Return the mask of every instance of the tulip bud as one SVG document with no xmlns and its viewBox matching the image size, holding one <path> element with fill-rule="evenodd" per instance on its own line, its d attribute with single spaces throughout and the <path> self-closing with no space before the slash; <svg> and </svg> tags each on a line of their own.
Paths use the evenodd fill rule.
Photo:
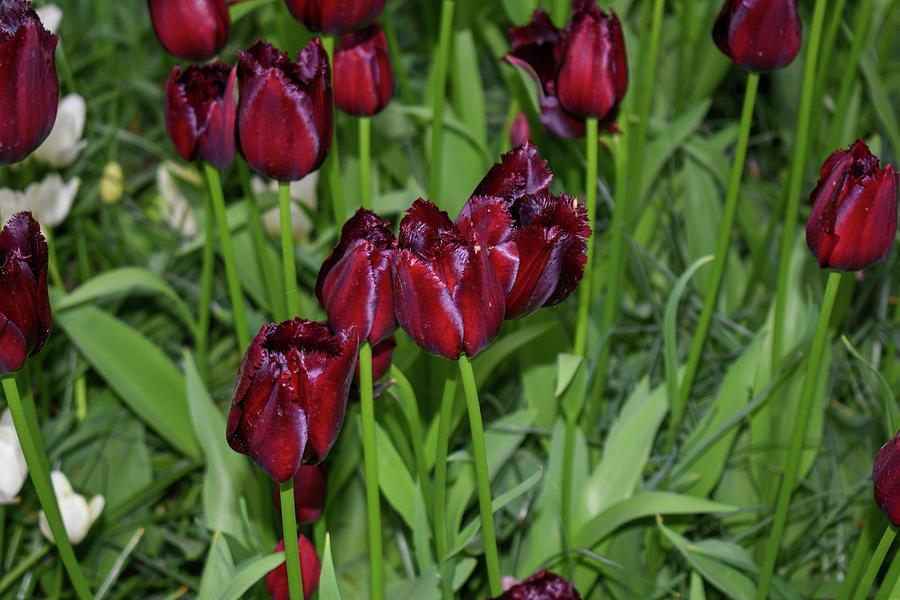
<svg viewBox="0 0 900 600">
<path fill-rule="evenodd" d="M 28 473 L 28 467 L 14 426 L 9 408 L 3 411 L 0 420 L 0 462 L 3 466 L 0 470 L 0 504 L 15 504 L 17 496 L 23 485 Z"/>
<path fill-rule="evenodd" d="M 530 140 L 531 135 L 529 122 L 524 112 L 518 111 L 510 127 L 510 144 L 514 148 L 519 146 Z"/>
<path fill-rule="evenodd" d="M 152 24 L 157 37 L 166 50 L 177 57 L 189 61 L 201 61 L 213 57 L 225 45 L 230 29 L 230 19 L 225 0 L 148 0 Z"/>
<path fill-rule="evenodd" d="M 875 459 L 872 474 L 875 500 L 880 509 L 884 512 L 895 527 L 900 525 L 900 448 L 898 444 L 900 440 L 900 431 L 895 437 L 882 446 Z"/>
<path fill-rule="evenodd" d="M 295 514 L 298 523 L 303 524 L 313 523 L 319 518 L 325 503 L 327 489 L 326 484 L 326 471 L 324 465 L 301 465 L 293 478 Z M 281 510 L 281 498 L 277 484 L 272 492 L 279 514 Z"/>
<path fill-rule="evenodd" d="M 54 53 L 58 38 L 44 28 L 30 3 L 25 0 L 0 0 L 0 166 L 11 164 L 22 160 L 38 146 L 51 132 L 56 117 L 59 93 Z"/>
<path fill-rule="evenodd" d="M 115 162 L 110 162 L 105 165 L 102 174 L 100 184 L 100 196 L 102 201 L 107 204 L 116 204 L 121 198 L 124 191 L 124 177 L 122 169 L 119 163 Z"/>
<path fill-rule="evenodd" d="M 66 476 L 61 471 L 52 471 L 50 474 L 56 498 L 62 518 L 66 534 L 72 544 L 77 544 L 85 538 L 89 529 L 99 516 L 105 505 L 105 501 L 102 495 L 96 495 L 88 503 L 83 496 L 74 492 Z M 39 528 L 41 532 L 48 541 L 55 543 L 46 515 L 42 510 L 39 514 Z"/>
<path fill-rule="evenodd" d="M 237 120 L 237 128 L 240 150 L 250 166 L 266 176 L 283 181 L 298 180 L 321 165 L 330 147 L 333 125 L 332 92 L 329 80 L 329 69 L 327 56 L 319 39 L 314 39 L 300 52 L 296 64 L 267 42 L 259 41 L 244 52 L 239 52 L 238 75 L 240 90 Z"/>
<path fill-rule="evenodd" d="M 321 568 L 321 564 L 313 545 L 304 535 L 298 533 L 298 547 L 300 555 L 300 562 L 304 599 L 309 599 L 318 588 Z M 290 600 L 289 587 L 286 564 L 282 563 L 267 574 L 265 579 L 267 590 L 274 600 Z M 273 552 L 282 552 L 286 548 L 283 537 Z"/>
<path fill-rule="evenodd" d="M 521 582 L 512 585 L 506 589 L 504 593 L 491 600 L 581 600 L 581 597 L 571 583 L 560 576 L 544 569 L 541 570 Z"/>
<path fill-rule="evenodd" d="M 797 0 L 726 0 L 715 22 L 712 34 L 716 46 L 740 67 L 751 72 L 767 71 L 784 67 L 791 63 L 799 51 L 802 37 L 802 28 L 797 8 Z"/>
<path fill-rule="evenodd" d="M 890 164 L 878 169 L 879 159 L 871 154 L 865 143 L 860 139 L 847 150 L 836 150 L 823 164 L 818 184 L 809 197 L 813 207 L 807 225 L 807 243 L 821 267 L 847 271 L 863 269 L 884 259 L 894 243 L 897 227 L 898 173 Z"/>
<path fill-rule="evenodd" d="M 373 22 L 384 8 L 385 0 L 286 0 L 286 4 L 292 15 L 312 31 L 320 31 L 330 34 L 338 35 L 350 33 L 366 26 Z"/>
<path fill-rule="evenodd" d="M 386 106 L 394 92 L 394 78 L 384 34 L 379 25 L 375 23 L 357 32 L 342 36 L 335 51 L 334 60 L 334 84 L 335 104 L 346 113 L 358 116 L 371 116 L 379 112 Z"/>
<path fill-rule="evenodd" d="M 34 151 L 33 156 L 55 168 L 62 168 L 72 163 L 80 152 L 87 144 L 87 140 L 81 139 L 84 128 L 86 116 L 86 104 L 84 98 L 77 94 L 73 93 L 65 96 L 59 103 L 56 121 L 49 135 L 39 147 Z"/>
</svg>

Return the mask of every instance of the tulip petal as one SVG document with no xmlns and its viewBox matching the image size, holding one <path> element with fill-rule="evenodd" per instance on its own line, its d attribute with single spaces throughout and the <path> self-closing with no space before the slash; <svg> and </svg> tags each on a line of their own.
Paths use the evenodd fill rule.
<svg viewBox="0 0 900 600">
<path fill-rule="evenodd" d="M 321 567 L 320 561 L 311 542 L 303 534 L 298 534 L 298 546 L 300 558 L 301 579 L 302 579 L 304 598 L 308 599 L 318 589 Z M 290 596 L 286 565 L 283 561 L 279 566 L 268 573 L 265 578 L 267 591 L 274 600 L 290 600 Z M 284 552 L 285 544 L 283 537 L 275 548 L 274 553 Z"/>
<path fill-rule="evenodd" d="M 473 253 L 459 283 L 453 291 L 453 300 L 458 308 L 463 321 L 463 348 L 468 356 L 472 357 L 493 340 L 499 332 L 503 322 L 505 311 L 505 292 L 489 261 L 485 244 L 479 240 L 475 243 Z"/>
<path fill-rule="evenodd" d="M 16 215 L 9 221 L 0 234 L 0 312 L 10 321 L 14 323 L 25 340 L 26 352 L 32 356 L 42 349 L 49 334 L 52 319 L 47 286 L 47 267 L 48 255 L 46 242 L 40 231 L 40 226 L 27 211 Z"/>
<path fill-rule="evenodd" d="M 532 142 L 527 142 L 504 154 L 501 158 L 501 162 L 492 167 L 473 192 L 473 196 L 492 196 L 505 199 L 510 202 L 524 195 L 536 194 L 548 190 L 552 180 L 552 174 L 547 167 L 547 161 L 541 158 L 537 147 Z"/>
<path fill-rule="evenodd" d="M 713 29 L 713 38 L 717 46 L 739 66 L 747 71 L 758 72 L 781 68 L 791 63 L 798 52 L 802 41 L 802 26 L 797 9 L 797 0 L 729 0 L 719 13 Z"/>
<path fill-rule="evenodd" d="M 193 61 L 200 61 L 208 59 L 215 55 L 225 44 L 230 30 L 230 19 L 225 0 L 149 0 L 149 7 L 152 25 L 159 41 L 168 52 L 184 60 Z"/>
<path fill-rule="evenodd" d="M 886 443 L 879 451 L 874 461 L 872 475 L 875 500 L 880 509 L 884 512 L 895 527 L 900 525 L 900 431 L 896 436 Z"/>
<path fill-rule="evenodd" d="M 0 313 L 0 375 L 15 372 L 21 369 L 27 354 L 26 350 L 25 339 L 20 329 L 2 313 Z"/>
</svg>

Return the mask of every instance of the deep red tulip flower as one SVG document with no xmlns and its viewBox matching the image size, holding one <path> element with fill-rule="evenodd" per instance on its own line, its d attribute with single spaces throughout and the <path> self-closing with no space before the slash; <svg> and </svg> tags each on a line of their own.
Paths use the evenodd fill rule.
<svg viewBox="0 0 900 600">
<path fill-rule="evenodd" d="M 385 0 L 286 0 L 286 5 L 293 16 L 305 25 L 308 29 L 337 35 L 349 33 L 358 30 L 375 21 L 385 6 Z"/>
<path fill-rule="evenodd" d="M 269 177 L 283 181 L 298 180 L 321 165 L 330 147 L 333 125 L 332 91 L 329 81 L 329 69 L 327 56 L 319 39 L 314 39 L 300 52 L 296 63 L 268 43 L 261 40 L 244 52 L 239 52 L 238 75 L 240 91 L 237 120 L 239 149 L 252 168 Z"/>
<path fill-rule="evenodd" d="M 581 597 L 571 583 L 560 576 L 544 569 L 541 570 L 521 582 L 511 586 L 503 594 L 491 600 L 581 600 Z"/>
<path fill-rule="evenodd" d="M 791 63 L 799 51 L 802 38 L 802 28 L 797 8 L 797 0 L 726 0 L 714 24 L 713 39 L 718 48 L 741 68 L 753 72 L 767 71 L 784 67 Z"/>
<path fill-rule="evenodd" d="M 313 544 L 302 534 L 298 534 L 298 546 L 300 554 L 301 578 L 302 578 L 304 598 L 308 600 L 318 588 L 321 568 L 321 563 L 315 551 Z M 267 574 L 265 579 L 267 591 L 274 600 L 290 600 L 286 563 L 282 563 Z M 274 550 L 275 553 L 284 551 L 285 545 L 283 537 Z"/>
<path fill-rule="evenodd" d="M 880 509 L 884 512 L 895 527 L 900 525 L 900 431 L 895 437 L 882 446 L 875 459 L 872 472 L 875 500 Z"/>
<path fill-rule="evenodd" d="M 523 111 L 519 111 L 516 115 L 511 125 L 510 132 L 510 141 L 512 146 L 516 147 L 528 141 L 531 137 L 530 126 L 527 118 Z"/>
<path fill-rule="evenodd" d="M 391 265 L 396 248 L 396 241 L 389 223 L 370 210 L 360 209 L 343 226 L 340 240 L 321 267 L 316 284 L 316 296 L 325 308 L 332 327 L 337 330 L 356 325 L 358 335 L 374 345 L 390 335 L 397 327 L 394 311 Z"/>
<path fill-rule="evenodd" d="M 295 513 L 298 524 L 307 524 L 315 522 L 321 514 L 325 503 L 327 488 L 327 477 L 324 465 L 301 465 L 293 478 Z M 281 501 L 278 484 L 273 489 L 273 497 L 279 513 L 281 509 Z"/>
<path fill-rule="evenodd" d="M 152 24 L 157 37 L 166 50 L 177 57 L 189 61 L 202 61 L 212 57 L 221 50 L 227 40 L 230 29 L 230 19 L 225 0 L 148 0 Z"/>
<path fill-rule="evenodd" d="M 491 196 L 506 199 L 509 203 L 523 196 L 535 194 L 549 190 L 553 176 L 547 166 L 546 161 L 541 158 L 537 146 L 530 142 L 525 143 L 502 155 L 501 162 L 493 165 L 474 191 L 472 196 Z"/>
<path fill-rule="evenodd" d="M 416 343 L 427 351 L 455 361 L 463 351 L 472 357 L 496 336 L 502 324 L 505 306 L 503 289 L 488 259 L 486 248 L 475 233 L 464 235 L 445 213 L 429 202 L 419 199 L 413 204 L 401 222 L 398 243 L 399 248 L 393 266 L 395 310 L 398 322 Z"/>
<path fill-rule="evenodd" d="M 879 169 L 879 159 L 871 154 L 865 143 L 860 139 L 847 150 L 840 150 L 832 154 L 822 166 L 820 181 L 809 197 L 813 207 L 807 225 L 807 243 L 821 267 L 847 271 L 859 270 L 883 260 L 894 243 L 897 228 L 898 210 L 898 173 L 891 164 Z"/>
<path fill-rule="evenodd" d="M 44 28 L 30 3 L 24 0 L 0 0 L 0 166 L 12 164 L 25 158 L 49 135 L 56 118 L 59 92 L 54 53 L 58 38 Z"/>
<path fill-rule="evenodd" d="M 36 354 L 42 349 L 49 335 L 51 324 L 51 310 L 48 293 L 47 278 L 48 256 L 47 244 L 30 212 L 23 212 L 13 216 L 0 233 L 0 375 L 20 370 L 27 356 Z"/>
<path fill-rule="evenodd" d="M 361 30 L 341 37 L 334 54 L 334 96 L 335 104 L 346 113 L 358 116 L 371 116 L 381 111 L 387 104 L 394 92 L 394 77 L 388 53 L 387 44 L 383 31 L 376 22 Z"/>
<path fill-rule="evenodd" d="M 167 81 L 166 88 L 165 117 L 167 131 L 180 155 L 189 161 L 199 157 L 216 167 L 221 168 L 232 162 L 235 154 L 234 135 L 236 104 L 234 92 L 236 69 L 220 62 L 214 62 L 200 66 L 193 65 L 184 70 L 179 66 L 174 67 Z"/>
<path fill-rule="evenodd" d="M 295 475 L 301 463 L 316 464 L 324 459 L 340 431 L 346 407 L 348 392 L 358 351 L 355 327 L 332 335 L 327 325 L 298 319 L 281 323 L 264 325 L 249 347 L 242 361 L 229 414 L 226 435 L 229 445 L 236 451 L 248 455 L 277 481 L 284 482 Z"/>
</svg>

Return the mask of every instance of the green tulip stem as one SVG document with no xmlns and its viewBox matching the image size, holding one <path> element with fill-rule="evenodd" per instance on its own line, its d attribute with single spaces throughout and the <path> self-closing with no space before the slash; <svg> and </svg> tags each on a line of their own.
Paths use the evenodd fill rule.
<svg viewBox="0 0 900 600">
<path fill-rule="evenodd" d="M 334 117 L 331 144 L 328 156 L 322 168 L 325 174 L 332 202 L 335 225 L 339 230 L 345 220 L 345 211 L 340 171 L 338 130 L 337 125 L 337 113 L 333 110 Z M 325 35 L 322 39 L 323 46 L 326 51 L 331 68 L 329 76 L 333 87 L 333 76 L 335 36 Z"/>
<path fill-rule="evenodd" d="M 430 201 L 439 207 L 441 206 L 440 189 L 442 157 L 443 117 L 445 104 L 446 84 L 455 5 L 453 0 L 443 0 L 440 21 L 440 33 L 436 59 L 434 63 L 434 75 L 432 92 L 433 96 L 433 112 L 431 150 L 428 193 Z"/>
<path fill-rule="evenodd" d="M 795 235 L 799 206 L 799 200 L 805 171 L 815 80 L 819 50 L 819 42 L 822 33 L 826 0 L 816 0 L 814 10 L 806 57 L 805 69 L 798 115 L 797 129 L 794 140 L 794 148 L 791 165 L 784 221 L 784 229 L 780 247 L 778 276 L 774 315 L 772 354 L 771 359 L 773 368 L 783 355 L 784 345 L 784 325 L 788 291 L 790 260 Z"/>
<path fill-rule="evenodd" d="M 285 561 L 287 573 L 290 600 L 304 600 L 304 593 L 298 539 L 294 497 L 294 491 L 293 478 L 280 483 L 280 493 L 282 524 L 285 552 Z"/>
<path fill-rule="evenodd" d="M 371 118 L 363 116 L 359 118 L 359 151 L 361 206 L 367 210 L 371 210 L 371 175 L 370 171 L 371 157 Z"/>
<path fill-rule="evenodd" d="M 887 600 L 900 597 L 900 585 L 897 584 L 900 582 L 900 556 L 895 552 L 891 561 L 888 569 L 880 583 L 880 588 L 877 595 L 875 596 L 875 600 Z"/>
<path fill-rule="evenodd" d="M 887 522 L 877 505 L 873 502 L 870 507 L 869 513 L 866 517 L 864 526 L 856 542 L 852 557 L 847 569 L 836 600 L 849 600 L 854 592 L 863 570 L 867 564 L 871 563 L 871 552 L 873 551 L 874 537 L 877 531 Z"/>
<path fill-rule="evenodd" d="M 41 507 L 45 513 L 61 559 L 77 596 L 81 600 L 90 600 L 92 595 L 82 573 L 71 543 L 67 536 L 50 477 L 49 463 L 34 410 L 28 410 L 22 400 L 14 376 L 10 374 L 0 378 L 14 425 Z"/>
<path fill-rule="evenodd" d="M 828 325 L 841 280 L 841 273 L 833 270 L 828 276 L 826 288 L 809 356 L 808 364 L 796 416 L 783 478 L 777 496 L 774 519 L 765 551 L 757 594 L 757 600 L 765 600 L 772 580 L 779 547 L 784 529 L 790 500 L 799 468 L 803 445 L 808 426 L 816 384 L 819 377 L 820 365 L 827 343 Z"/>
<path fill-rule="evenodd" d="M 291 212 L 291 203 L 289 182 L 279 182 L 280 237 L 281 241 L 283 274 L 287 313 L 287 318 L 293 318 L 299 315 L 300 309 L 300 302 L 296 271 L 296 261 L 293 243 L 293 232 Z"/>
<path fill-rule="evenodd" d="M 853 600 L 865 600 L 888 552 L 898 532 L 892 526 L 888 526 L 885 530 L 883 535 L 859 583 L 853 596 Z"/>
<path fill-rule="evenodd" d="M 48 248 L 48 270 L 52 283 L 62 291 L 66 290 L 65 285 L 60 275 L 58 267 L 58 262 L 56 249 L 55 238 L 52 228 L 48 227 L 42 227 L 42 234 L 44 235 Z M 2 223 L 2 216 L 0 216 L 0 223 Z"/>
<path fill-rule="evenodd" d="M 220 244 L 226 271 L 226 276 L 234 317 L 234 323 L 238 345 L 242 353 L 249 345 L 250 341 L 247 317 L 240 281 L 237 270 L 236 262 L 230 228 L 228 223 L 223 191 L 219 174 L 216 168 L 204 161 L 203 165 L 209 194 L 211 198 L 219 235 Z"/>
<path fill-rule="evenodd" d="M 208 376 L 208 351 L 214 278 L 215 254 L 215 227 L 213 203 L 211 195 L 208 191 L 205 195 L 205 205 L 204 228 L 205 243 L 203 249 L 201 273 L 201 297 L 198 312 L 197 328 L 195 339 L 198 364 L 198 369 L 204 379 Z"/>
<path fill-rule="evenodd" d="M 435 545 L 437 553 L 437 560 L 441 561 L 445 558 L 448 548 L 446 513 L 446 499 L 447 461 L 454 403 L 458 381 L 458 376 L 454 372 L 445 379 L 443 388 L 438 426 L 435 468 L 434 499 L 433 505 Z"/>
<path fill-rule="evenodd" d="M 585 187 L 585 201 L 588 219 L 592 232 L 587 242 L 585 270 L 579 287 L 578 300 L 578 307 L 574 347 L 574 352 L 577 356 L 584 357 L 586 352 L 587 330 L 592 294 L 594 242 L 597 236 L 594 230 L 596 226 L 597 170 L 598 122 L 597 118 L 589 117 L 586 121 L 586 158 L 587 156 Z"/>
<path fill-rule="evenodd" d="M 460 375 L 466 399 L 472 439 L 479 505 L 485 551 L 485 558 L 491 596 L 499 596 L 503 593 L 499 565 L 499 560 L 496 540 L 492 507 L 490 480 L 481 411 L 474 375 L 470 361 L 466 354 L 461 353 L 458 360 Z"/>
<path fill-rule="evenodd" d="M 365 479 L 368 523 L 371 584 L 371 600 L 382 600 L 384 595 L 383 557 L 378 468 L 376 448 L 375 423 L 373 392 L 372 353 L 371 344 L 367 340 L 362 343 L 359 352 L 359 379 Z"/>
<path fill-rule="evenodd" d="M 868 29 L 874 2 L 873 0 L 861 0 L 853 26 L 853 38 L 849 52 L 846 57 L 844 71 L 840 80 L 840 87 L 835 106 L 835 110 L 828 133 L 826 151 L 833 152 L 841 142 L 840 137 L 844 124 L 848 117 L 848 106 L 852 89 L 856 79 L 856 72 L 859 67 L 859 59 L 863 48 L 868 36 Z M 843 17 L 843 13 L 835 13 L 835 17 Z M 848 144 L 854 140 L 843 140 Z M 828 44 L 824 44 L 823 48 L 829 48 Z"/>
<path fill-rule="evenodd" d="M 759 74 L 750 73 L 747 79 L 739 132 L 722 219 L 719 229 L 711 276 L 704 298 L 703 306 L 693 338 L 690 352 L 677 398 L 677 404 L 672 407 L 673 417 L 670 421 L 670 433 L 666 443 L 667 451 L 671 451 L 674 440 L 674 433 L 680 425 L 680 417 L 684 412 L 700 360 L 713 312 L 716 306 L 727 257 L 732 228 L 736 212 L 747 149 L 759 79 Z M 674 397 L 671 402 L 676 402 Z"/>
</svg>

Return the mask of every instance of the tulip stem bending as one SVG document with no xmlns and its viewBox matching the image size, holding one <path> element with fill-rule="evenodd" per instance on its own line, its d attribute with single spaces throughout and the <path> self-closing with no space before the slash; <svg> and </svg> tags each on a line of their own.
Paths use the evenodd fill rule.
<svg viewBox="0 0 900 600">
<path fill-rule="evenodd" d="M 367 210 L 371 210 L 371 192 L 370 169 L 371 143 L 370 139 L 371 135 L 371 118 L 363 116 L 359 118 L 359 150 L 361 207 Z"/>
<path fill-rule="evenodd" d="M 380 600 L 384 598 L 382 537 L 378 471 L 376 447 L 372 371 L 372 350 L 369 341 L 363 341 L 359 353 L 359 374 L 364 464 L 368 518 L 369 544 L 371 579 L 371 600 Z"/>
<path fill-rule="evenodd" d="M 40 433 L 40 429 L 34 410 L 27 410 L 21 398 L 13 374 L 0 378 L 14 424 L 41 507 L 46 515 L 61 559 L 77 596 L 81 600 L 90 600 L 92 595 L 84 578 L 65 529 L 49 473 L 49 463 Z"/>
<path fill-rule="evenodd" d="M 279 200 L 281 241 L 283 272 L 288 318 L 298 317 L 300 310 L 300 303 L 296 272 L 296 266 L 293 242 L 292 228 L 291 205 L 289 182 L 279 182 Z"/>
<path fill-rule="evenodd" d="M 767 596 L 771 582 L 778 553 L 779 545 L 785 525 L 789 503 L 799 467 L 802 448 L 808 425 L 814 393 L 820 370 L 820 364 L 827 342 L 828 325 L 841 279 L 841 273 L 834 271 L 829 273 L 823 302 L 809 356 L 808 364 L 797 412 L 784 474 L 778 493 L 774 520 L 766 547 L 757 594 L 757 600 L 764 600 Z"/>
<path fill-rule="evenodd" d="M 455 6 L 453 0 L 443 0 L 440 21 L 440 32 L 438 49 L 435 64 L 435 72 L 432 91 L 433 95 L 433 112 L 431 150 L 428 193 L 432 202 L 441 208 L 440 188 L 442 151 L 443 115 L 445 103 L 446 84 L 454 10 Z"/>
<path fill-rule="evenodd" d="M 296 520 L 293 477 L 280 483 L 280 491 L 281 511 L 286 565 L 290 600 L 304 600 L 304 594 Z"/>
<path fill-rule="evenodd" d="M 853 596 L 853 600 L 863 600 L 866 598 L 887 554 L 898 532 L 893 527 L 888 526 L 885 530 L 883 535 L 859 583 Z"/>
<path fill-rule="evenodd" d="M 592 233 L 587 242 L 585 270 L 579 289 L 577 318 L 574 350 L 574 354 L 581 357 L 585 357 L 588 319 L 590 306 L 592 297 L 591 292 L 593 269 L 594 241 L 596 239 L 595 224 L 597 188 L 597 167 L 598 119 L 589 116 L 586 120 L 586 154 L 587 158 L 585 188 L 585 201 L 588 218 Z"/>
</svg>

